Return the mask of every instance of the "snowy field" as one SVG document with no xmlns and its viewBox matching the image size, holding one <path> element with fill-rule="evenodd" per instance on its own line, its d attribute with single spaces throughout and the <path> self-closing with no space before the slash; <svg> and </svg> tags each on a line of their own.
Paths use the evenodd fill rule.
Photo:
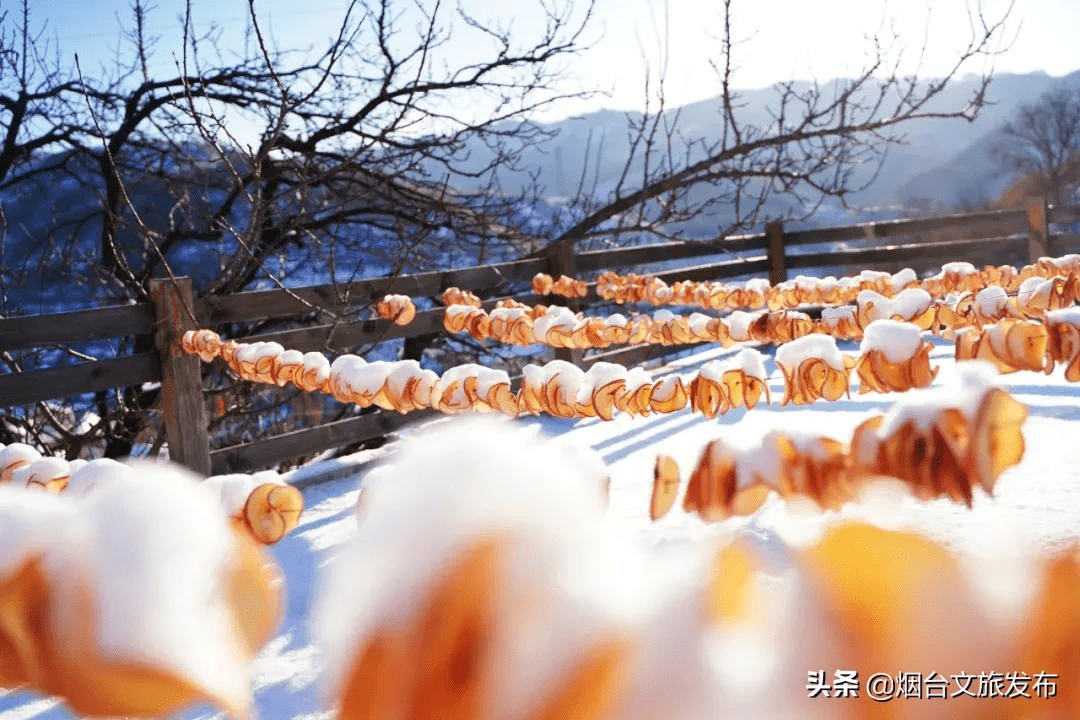
<svg viewBox="0 0 1080 720">
<path fill-rule="evenodd" d="M 653 524 L 648 515 L 654 460 L 659 451 L 675 457 L 682 469 L 683 485 L 706 442 L 729 433 L 760 434 L 777 427 L 817 431 L 847 441 L 853 428 L 869 415 L 886 411 L 897 395 L 857 394 L 836 403 L 820 401 L 808 406 L 779 407 L 784 391 L 779 369 L 768 360 L 772 404 L 749 411 L 740 408 L 710 421 L 688 409 L 674 414 L 632 418 L 621 416 L 611 422 L 528 417 L 519 422 L 595 449 L 609 466 L 611 479 L 609 521 L 658 553 L 676 553 L 712 537 L 740 534 L 764 554 L 783 559 L 786 543 L 811 534 L 840 517 L 861 519 L 888 528 L 914 528 L 976 560 L 991 562 L 1025 547 L 1050 552 L 1080 538 L 1080 386 L 1064 382 L 1060 368 L 1051 376 L 1022 371 L 1002 378 L 1002 384 L 1030 408 L 1025 426 L 1026 450 L 1022 462 L 999 477 L 992 499 L 977 489 L 973 509 L 945 500 L 926 502 L 891 496 L 845 506 L 841 511 L 822 513 L 783 503 L 774 495 L 755 516 L 709 525 L 681 511 L 681 498 L 667 516 Z M 264 720 L 329 716 L 321 666 L 309 620 L 317 592 L 318 577 L 326 562 L 355 531 L 359 478 L 372 466 L 361 464 L 352 476 L 305 487 L 306 508 L 298 528 L 270 550 L 286 575 L 288 614 L 278 636 L 264 649 L 256 663 L 255 688 L 258 717 Z M 4 720 L 69 717 L 57 702 L 24 694 L 0 696 L 0 717 Z M 734 350 L 711 349 L 679 359 L 655 372 L 656 377 L 672 371 L 692 375 L 705 361 L 729 356 Z M 942 367 L 934 385 L 946 384 L 955 374 L 952 343 L 937 341 L 930 361 Z M 204 707 L 184 713 L 186 717 L 208 717 L 216 713 Z M 840 343 L 842 351 L 857 353 L 855 345 Z"/>
</svg>

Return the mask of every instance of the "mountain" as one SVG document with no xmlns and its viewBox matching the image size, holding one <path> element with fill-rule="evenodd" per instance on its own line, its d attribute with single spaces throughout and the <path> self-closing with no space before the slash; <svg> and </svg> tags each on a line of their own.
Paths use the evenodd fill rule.
<svg viewBox="0 0 1080 720">
<path fill-rule="evenodd" d="M 1042 93 L 1061 83 L 1080 86 L 1080 70 L 1060 79 L 1041 73 L 996 75 L 991 83 L 986 104 L 975 121 L 966 122 L 960 119 L 928 119 L 913 121 L 897 128 L 905 142 L 889 146 L 881 171 L 870 187 L 848 196 L 848 204 L 864 207 L 894 205 L 950 209 L 996 195 L 1012 180 L 992 155 L 997 130 L 1024 104 L 1034 102 Z M 640 113 L 603 110 L 541 126 L 554 137 L 522 153 L 519 172 L 500 176 L 507 193 L 535 185 L 549 198 L 575 197 L 580 187 L 599 196 L 610 191 L 620 178 L 630 147 L 630 123 L 640 122 Z M 716 140 L 720 129 L 718 98 L 690 104 L 669 112 L 672 119 L 677 117 L 681 138 Z M 766 126 L 777 98 L 778 86 L 740 92 L 739 118 L 744 125 Z M 944 111 L 962 108 L 981 81 L 977 76 L 968 76 L 952 82 L 928 109 Z M 476 167 L 480 167 L 484 157 L 483 148 L 475 147 L 469 149 Z M 839 80 L 821 84 L 822 94 L 827 97 Z M 805 90 L 811 86 L 804 82 L 796 87 Z"/>
<path fill-rule="evenodd" d="M 57 156 L 40 158 L 43 167 L 58 166 L 29 182 L 0 192 L 0 205 L 6 224 L 0 228 L 0 314 L 19 306 L 26 312 L 122 300 L 126 295 L 113 297 L 113 283 L 101 270 L 101 187 L 96 170 L 86 163 Z M 1002 169 L 993 152 L 1001 125 L 1023 104 L 1033 102 L 1045 91 L 1064 82 L 1080 89 L 1080 71 L 1056 80 L 1043 73 L 997 76 L 990 89 L 987 106 L 976 121 L 922 120 L 905 125 L 906 143 L 890 146 L 881 173 L 868 188 L 849 197 L 849 204 L 863 209 L 857 217 L 834 202 L 820 208 L 809 221 L 819 226 L 910 215 L 914 209 L 940 211 L 984 204 L 998 196 L 1016 178 Z M 552 136 L 541 145 L 524 150 L 515 171 L 499 171 L 503 191 L 512 196 L 522 186 L 538 185 L 540 197 L 514 204 L 507 222 L 539 237 L 551 237 L 575 217 L 565 200 L 582 192 L 603 198 L 618 185 L 631 149 L 631 123 L 640 122 L 640 114 L 603 110 L 540 127 Z M 401 240 L 392 229 L 366 228 L 336 231 L 350 251 L 337 259 L 350 265 L 342 271 L 349 277 L 387 273 L 400 256 Z M 175 273 L 194 277 L 197 289 L 210 283 L 238 247 L 227 233 L 222 238 L 179 243 L 165 251 Z M 151 175 L 129 184 L 132 199 L 145 222 L 163 237 L 179 217 L 174 195 L 161 179 Z M 230 179 L 223 168 L 205 164 L 205 151 L 190 147 L 181 154 L 191 162 L 188 212 L 199 216 L 220 202 Z M 325 281 L 328 266 L 317 242 L 306 248 L 289 247 L 266 259 L 267 272 L 299 284 Z M 684 146 L 672 152 L 695 159 L 694 141 L 716 140 L 720 107 L 715 99 L 672 110 L 666 119 L 676 120 Z M 742 91 L 738 117 L 747 125 L 767 126 L 777 87 Z M 681 228 L 688 237 L 709 237 L 730 221 L 721 202 L 716 213 Z M 939 109 L 958 108 L 977 86 L 977 77 L 955 81 L 936 102 Z M 135 266 L 148 251 L 144 237 L 131 225 L 124 227 L 119 243 Z M 449 256 L 442 249 L 430 255 L 416 254 L 415 263 L 469 265 L 476 258 Z M 453 182 L 461 202 L 482 205 L 484 189 L 470 188 L 464 175 Z M 689 202 L 702 203 L 715 199 L 717 190 L 704 185 L 688 193 Z M 485 147 L 478 143 L 464 149 L 476 170 L 485 165 Z M 233 207 L 229 226 L 244 228 L 246 207 L 242 202 Z M 788 198 L 777 197 L 766 213 L 784 215 Z M 480 256 L 486 263 L 503 259 L 485 245 Z M 169 153 L 146 146 L 145 152 L 176 162 Z M 628 188 L 642 168 L 633 166 L 626 175 Z M 825 95 L 837 86 L 835 81 L 820 86 Z M 464 244 L 462 253 L 474 253 L 473 245 Z M 169 176 L 185 174 L 169 165 Z M 812 87 L 804 82 L 795 88 L 804 92 Z M 441 247 L 456 245 L 434 237 Z"/>
<path fill-rule="evenodd" d="M 1052 78 L 1041 73 L 1019 76 L 1006 76 L 995 82 L 994 90 L 1002 99 L 987 109 L 986 122 L 981 121 L 975 126 L 983 131 L 967 142 L 943 147 L 960 147 L 959 152 L 947 154 L 945 158 L 916 173 L 897 189 L 895 195 L 900 202 L 906 205 L 922 205 L 947 209 L 975 207 L 997 199 L 1016 179 L 1016 174 L 1003 167 L 994 150 L 1005 140 L 1000 129 L 1020 105 L 1032 103 L 1046 91 L 1060 87 L 1072 88 L 1080 93 L 1080 71 L 1060 78 Z"/>
</svg>

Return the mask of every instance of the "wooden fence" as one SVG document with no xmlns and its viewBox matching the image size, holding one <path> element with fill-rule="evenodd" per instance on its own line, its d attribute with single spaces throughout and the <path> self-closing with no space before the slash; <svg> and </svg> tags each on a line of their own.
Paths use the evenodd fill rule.
<svg viewBox="0 0 1080 720">
<path fill-rule="evenodd" d="M 0 374 L 0 408 L 16 407 L 51 399 L 150 382 L 161 382 L 161 408 L 171 457 L 203 474 L 245 471 L 263 468 L 342 445 L 382 436 L 417 418 L 417 414 L 402 415 L 380 411 L 211 451 L 198 358 L 184 355 L 178 348 L 179 337 L 190 327 L 218 328 L 225 324 L 304 317 L 314 319 L 309 326 L 254 336 L 247 341 L 274 340 L 289 348 L 335 353 L 396 338 L 416 337 L 442 331 L 443 309 L 424 310 L 405 328 L 377 318 L 354 321 L 341 319 L 389 293 L 434 298 L 450 285 L 472 290 L 492 304 L 512 286 L 525 286 L 537 272 L 586 276 L 602 271 L 665 265 L 656 275 L 668 281 L 724 279 L 767 274 L 772 283 L 782 282 L 791 272 L 817 268 L 869 268 L 908 265 L 922 273 L 950 260 L 1000 264 L 1005 257 L 1028 259 L 1080 250 L 1078 236 L 1051 233 L 1051 225 L 1080 222 L 1080 207 L 1047 207 L 1042 199 L 1033 199 L 1025 209 L 878 222 L 812 230 L 786 231 L 780 223 L 770 223 L 764 233 L 731 237 L 713 242 L 671 242 L 574 253 L 569 246 L 552 246 L 543 256 L 506 263 L 303 288 L 254 291 L 224 296 L 193 298 L 189 279 L 154 282 L 151 302 L 45 315 L 0 318 L 0 351 L 55 346 L 119 337 L 152 336 L 155 350 L 61 367 Z M 563 353 L 584 366 L 601 359 L 633 365 L 682 348 L 637 346 L 589 355 Z M 597 300 L 592 287 L 584 305 Z M 538 298 L 518 295 L 527 303 Z M 841 243 L 842 247 L 814 248 Z"/>
</svg>

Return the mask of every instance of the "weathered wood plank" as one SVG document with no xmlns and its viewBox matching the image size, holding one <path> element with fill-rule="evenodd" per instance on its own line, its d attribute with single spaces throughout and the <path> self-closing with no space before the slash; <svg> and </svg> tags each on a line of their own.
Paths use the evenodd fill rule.
<svg viewBox="0 0 1080 720">
<path fill-rule="evenodd" d="M 768 269 L 768 261 L 766 256 L 758 256 L 749 258 L 727 261 L 683 268 L 657 273 L 656 277 L 670 283 L 680 280 L 700 281 L 719 280 L 727 278 L 765 273 Z"/>
<path fill-rule="evenodd" d="M 766 224 L 768 270 L 770 283 L 775 286 L 787 280 L 787 270 L 785 260 L 785 239 L 783 223 L 774 221 Z"/>
<path fill-rule="evenodd" d="M 44 400 L 77 395 L 112 388 L 161 380 L 161 368 L 158 353 L 150 352 L 77 364 L 71 366 L 0 375 L 0 407 L 9 407 Z"/>
<path fill-rule="evenodd" d="M 289 349 L 305 351 L 343 351 L 357 346 L 377 343 L 392 339 L 413 337 L 444 331 L 443 321 L 445 313 L 444 306 L 419 312 L 408 326 L 400 326 L 379 318 L 374 318 L 351 323 L 327 324 L 260 334 L 244 338 L 241 342 L 275 341 Z M 514 296 L 514 299 L 525 304 L 559 304 L 567 299 L 559 296 L 540 297 L 534 294 Z M 484 309 L 492 309 L 503 298 L 495 298 L 484 301 Z M 594 286 L 591 290 L 591 296 L 595 297 Z"/>
<path fill-rule="evenodd" d="M 201 327 L 213 327 L 226 322 L 252 321 L 310 314 L 321 308 L 336 312 L 347 306 L 361 306 L 372 304 L 388 293 L 405 294 L 414 297 L 435 296 L 451 285 L 474 291 L 498 289 L 509 283 L 530 280 L 535 273 L 546 271 L 545 259 L 537 258 L 508 263 L 392 277 L 376 278 L 335 285 L 331 284 L 283 290 L 253 291 L 218 297 L 210 296 L 199 299 L 196 304 L 196 315 Z"/>
<path fill-rule="evenodd" d="M 381 411 L 291 432 L 213 451 L 210 455 L 212 472 L 218 474 L 237 472 L 246 472 L 273 467 L 280 463 L 333 448 L 383 436 L 408 424 L 432 418 L 438 414 L 433 411 L 420 411 L 404 414 Z"/>
<path fill-rule="evenodd" d="M 556 279 L 563 275 L 573 278 L 578 279 L 579 269 L 572 242 L 556 242 L 546 248 L 547 273 Z M 582 363 L 583 353 L 581 349 L 573 348 L 556 348 L 554 352 L 555 358 L 568 362 L 580 367 Z M 565 306 L 575 312 L 581 311 L 582 305 L 580 298 L 564 298 Z"/>
<path fill-rule="evenodd" d="M 732 237 L 723 240 L 703 241 L 669 242 L 606 250 L 581 252 L 577 256 L 577 266 L 580 272 L 589 272 L 607 270 L 616 270 L 629 266 L 720 254 L 728 252 L 762 251 L 766 248 L 765 234 Z"/>
<path fill-rule="evenodd" d="M 154 320 L 153 309 L 149 302 L 133 305 L 115 306 L 58 313 L 0 318 L 0 351 L 22 348 L 56 344 L 66 344 L 91 340 L 152 333 Z"/>
<path fill-rule="evenodd" d="M 1040 258 L 1050 255 L 1048 233 L 1048 212 L 1045 197 L 1028 197 L 1026 206 L 1027 214 L 1027 257 L 1029 263 L 1034 264 Z"/>
<path fill-rule="evenodd" d="M 1049 223 L 1071 223 L 1080 222 L 1080 205 L 1075 205 L 1071 206 L 1049 206 Z"/>
<path fill-rule="evenodd" d="M 652 360 L 657 359 L 705 344 L 704 340 L 702 343 L 674 345 L 644 344 L 606 351 L 585 357 L 582 365 L 586 368 L 595 363 L 601 361 L 621 364 L 629 368 Z"/>
<path fill-rule="evenodd" d="M 948 216 L 863 223 L 847 226 L 786 232 L 785 245 L 790 246 L 843 241 L 848 240 L 888 238 L 940 231 L 969 231 L 978 230 L 980 236 L 1004 235 L 1023 231 L 1026 214 L 1023 209 L 1015 209 L 953 215 Z"/>
<path fill-rule="evenodd" d="M 1022 242 L 1022 238 L 996 238 L 994 239 L 963 240 L 935 243 L 915 243 L 874 248 L 841 250 L 825 253 L 816 253 L 787 256 L 787 263 L 790 268 L 812 268 L 888 262 L 928 261 L 946 258 L 950 260 L 964 260 L 966 256 L 979 256 L 988 253 L 1016 247 Z"/>
<path fill-rule="evenodd" d="M 1076 233 L 1052 234 L 1049 239 L 1051 255 L 1055 257 L 1071 253 L 1080 252 L 1080 234 Z"/>
<path fill-rule="evenodd" d="M 370 319 L 353 323 L 326 324 L 262 334 L 244 338 L 242 342 L 275 341 L 289 349 L 305 351 L 317 350 L 340 351 L 361 345 L 377 343 L 392 339 L 415 336 L 442 330 L 443 326 L 444 308 L 418 312 L 413 322 L 406 326 L 399 326 L 380 318 Z"/>
<path fill-rule="evenodd" d="M 194 304 L 190 277 L 151 280 L 149 287 L 155 310 L 156 322 L 155 344 L 160 354 L 162 384 L 161 407 L 171 460 L 203 475 L 210 475 L 208 420 L 202 386 L 200 359 L 185 352 L 181 346 L 181 338 L 187 330 L 196 329 L 193 313 Z"/>
</svg>

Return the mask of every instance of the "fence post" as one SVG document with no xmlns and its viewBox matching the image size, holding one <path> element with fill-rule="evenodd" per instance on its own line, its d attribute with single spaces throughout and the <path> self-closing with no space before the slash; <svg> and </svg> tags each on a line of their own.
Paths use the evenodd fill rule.
<svg viewBox="0 0 1080 720">
<path fill-rule="evenodd" d="M 1048 226 L 1048 209 L 1045 197 L 1032 196 L 1028 198 L 1026 203 L 1028 240 L 1027 239 L 1028 255 L 1028 262 L 1033 264 L 1041 257 L 1050 256 Z"/>
<path fill-rule="evenodd" d="M 191 278 L 181 277 L 174 280 L 156 279 L 150 281 L 150 291 L 155 310 L 155 344 L 160 354 L 162 371 L 161 404 L 170 459 L 205 476 L 211 473 L 209 447 L 208 424 L 202 387 L 200 361 L 198 357 L 185 353 L 179 345 L 184 332 L 196 326 L 191 316 L 194 306 Z"/>
<path fill-rule="evenodd" d="M 785 254 L 783 223 L 778 221 L 766 222 L 767 248 L 767 256 L 770 284 L 775 286 L 787 280 Z"/>
<path fill-rule="evenodd" d="M 556 279 L 563 274 L 576 279 L 577 269 L 573 241 L 561 241 L 546 247 L 546 256 L 549 275 Z M 582 349 L 555 348 L 555 358 L 573 363 L 579 367 L 583 365 L 583 353 Z M 567 298 L 567 306 L 576 313 L 581 307 L 581 301 L 576 298 Z"/>
</svg>

